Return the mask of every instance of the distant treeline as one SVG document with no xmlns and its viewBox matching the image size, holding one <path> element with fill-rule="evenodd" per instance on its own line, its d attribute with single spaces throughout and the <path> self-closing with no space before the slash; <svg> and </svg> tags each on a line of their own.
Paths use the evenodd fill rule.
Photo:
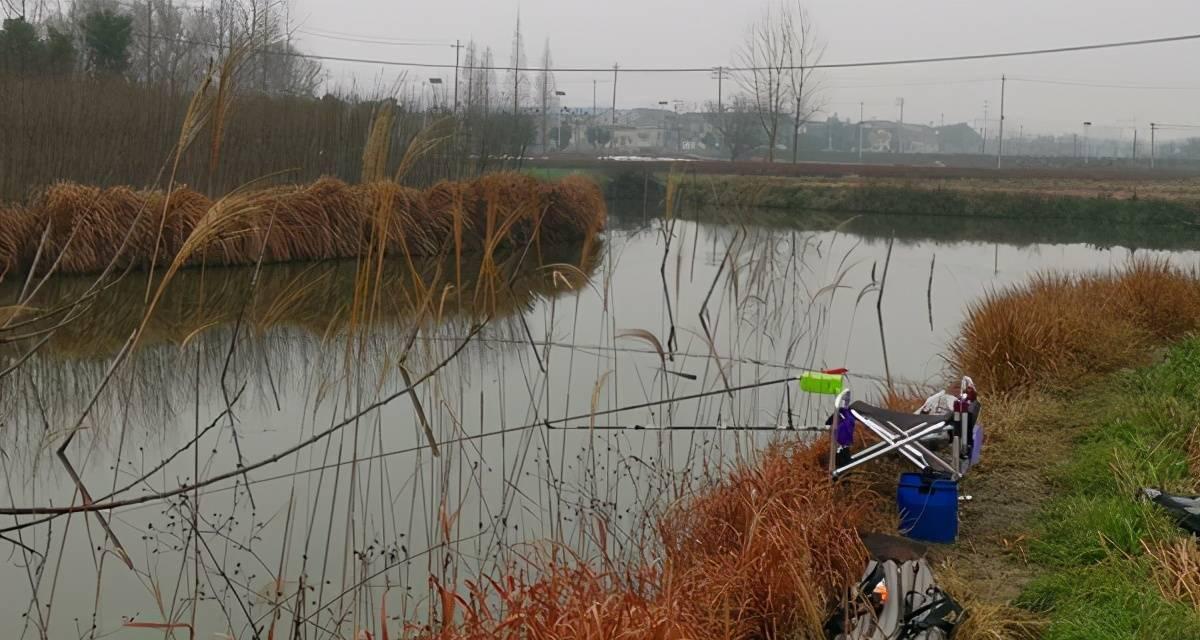
<svg viewBox="0 0 1200 640">
<path fill-rule="evenodd" d="M 326 174 L 352 182 L 359 180 L 373 119 L 382 109 L 390 112 L 390 169 L 394 171 L 412 140 L 423 130 L 437 128 L 436 142 L 405 174 L 405 179 L 417 185 L 515 167 L 539 135 L 558 137 L 558 130 L 548 131 L 546 113 L 556 108 L 553 75 L 497 79 L 493 71 L 475 68 L 494 66 L 492 51 L 466 44 L 456 92 L 448 77 L 441 87 L 402 82 L 387 87 L 334 89 L 319 63 L 302 55 L 292 45 L 285 3 L 256 0 L 228 0 L 217 7 L 182 7 L 164 0 L 80 0 L 54 15 L 35 20 L 18 17 L 6 19 L 0 32 L 0 169 L 0 201 L 22 201 L 55 181 L 67 180 L 96 185 L 156 186 L 172 173 L 173 156 L 192 97 L 209 76 L 214 79 L 207 91 L 230 91 L 229 109 L 180 157 L 176 180 L 214 196 L 255 180 L 307 182 Z"/>
</svg>

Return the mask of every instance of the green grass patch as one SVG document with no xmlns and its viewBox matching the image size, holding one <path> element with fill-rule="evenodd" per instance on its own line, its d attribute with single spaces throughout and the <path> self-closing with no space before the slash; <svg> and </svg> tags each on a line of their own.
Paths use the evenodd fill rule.
<svg viewBox="0 0 1200 640">
<path fill-rule="evenodd" d="M 1189 433 L 1200 421 L 1200 340 L 1191 338 L 1173 348 L 1160 365 L 1113 377 L 1092 429 L 1071 446 L 1069 456 L 1052 472 L 1052 480 L 1061 493 L 1040 512 L 1036 532 L 1028 547 L 1030 560 L 1041 567 L 1042 572 L 1025 590 L 1018 604 L 1046 615 L 1051 623 L 1044 637 L 1054 639 L 1131 638 L 1200 638 L 1200 614 L 1190 605 L 1165 599 L 1153 579 L 1154 563 L 1146 554 L 1142 543 L 1169 540 L 1187 535 L 1159 508 L 1138 498 L 1140 487 L 1160 487 L 1169 491 L 1188 492 L 1197 486 L 1186 464 Z"/>
<path fill-rule="evenodd" d="M 1102 194 L 1087 195 L 962 188 L 920 182 L 885 184 L 831 184 L 805 179 L 737 176 L 703 176 L 684 180 L 684 195 L 694 204 L 725 204 L 733 202 L 765 208 L 861 213 L 1021 219 L 1034 220 L 1083 220 L 1116 224 L 1152 224 L 1179 225 L 1181 221 L 1194 221 L 1200 212 L 1200 205 L 1196 201 L 1155 198 L 1117 198 Z"/>
<path fill-rule="evenodd" d="M 1018 604 L 1047 615 L 1051 621 L 1043 636 L 1048 640 L 1142 639 L 1148 640 L 1200 638 L 1196 614 L 1188 605 L 1167 601 L 1159 596 L 1153 584 L 1148 563 L 1142 560 L 1115 560 L 1096 565 L 1064 569 L 1046 574 L 1036 579 L 1027 587 Z"/>
</svg>

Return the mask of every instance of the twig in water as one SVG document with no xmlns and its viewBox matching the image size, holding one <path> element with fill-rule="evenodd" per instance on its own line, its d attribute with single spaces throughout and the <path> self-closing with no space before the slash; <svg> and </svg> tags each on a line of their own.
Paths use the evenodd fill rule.
<svg viewBox="0 0 1200 640">
<path fill-rule="evenodd" d="M 882 312 L 882 300 L 885 290 L 887 274 L 889 269 L 891 256 L 894 243 L 894 233 L 892 237 L 889 241 L 887 253 L 885 259 L 885 263 L 881 277 L 877 299 L 877 312 L 881 341 L 882 352 L 888 391 L 893 389 L 891 373 L 888 359 Z"/>
<path fill-rule="evenodd" d="M 936 257 L 936 253 L 934 253 L 931 258 L 931 263 L 927 291 L 927 304 L 930 328 L 932 333 L 934 330 L 934 324 L 932 308 L 932 289 Z"/>
<path fill-rule="evenodd" d="M 412 402 L 419 421 L 429 444 L 433 456 L 437 457 L 440 455 L 435 436 L 427 419 L 421 403 L 416 393 L 415 386 L 407 369 L 403 364 L 399 364 L 398 369 L 408 390 L 409 396 Z"/>
</svg>

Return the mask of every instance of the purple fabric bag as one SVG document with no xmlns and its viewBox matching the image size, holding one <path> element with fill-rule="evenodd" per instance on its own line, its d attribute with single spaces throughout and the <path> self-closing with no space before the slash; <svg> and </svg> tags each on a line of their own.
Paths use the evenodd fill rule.
<svg viewBox="0 0 1200 640">
<path fill-rule="evenodd" d="M 980 423 L 976 423 L 973 432 L 971 456 L 970 457 L 970 466 L 973 467 L 979 463 L 981 458 L 981 453 L 984 441 L 983 425 Z"/>
<path fill-rule="evenodd" d="M 837 425 L 835 431 L 835 438 L 836 442 L 839 447 L 847 447 L 852 445 L 855 426 L 856 421 L 848 408 L 840 408 L 838 411 Z"/>
</svg>

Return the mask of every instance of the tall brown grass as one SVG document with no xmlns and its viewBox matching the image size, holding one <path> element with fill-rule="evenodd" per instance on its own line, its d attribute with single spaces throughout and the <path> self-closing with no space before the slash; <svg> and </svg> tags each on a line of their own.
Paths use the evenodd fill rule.
<svg viewBox="0 0 1200 640">
<path fill-rule="evenodd" d="M 597 185 L 583 178 L 571 178 L 552 184 L 514 173 L 498 173 L 463 182 L 442 182 L 427 190 L 412 189 L 386 180 L 355 186 L 327 177 L 305 186 L 272 187 L 235 192 L 215 202 L 188 187 L 167 193 L 118 187 L 104 189 L 67 183 L 55 184 L 27 204 L 0 211 L 0 273 L 8 275 L 55 269 L 62 274 L 99 273 L 109 266 L 140 269 L 171 262 L 182 252 L 186 265 L 251 265 L 261 258 L 267 263 L 363 256 L 372 237 L 383 243 L 384 253 L 426 256 L 472 252 L 490 253 L 587 241 L 606 224 L 606 209 Z"/>
<path fill-rule="evenodd" d="M 1081 378 L 1106 373 L 1142 362 L 1154 347 L 1200 329 L 1200 277 L 1195 272 L 1173 266 L 1165 260 L 1137 259 L 1118 270 L 1075 275 L 1047 274 L 1036 276 L 1026 283 L 990 293 L 969 306 L 961 334 L 950 347 L 949 359 L 955 371 L 971 375 L 984 393 L 1008 392 L 1040 387 L 1044 390 L 1065 390 L 1077 387 Z"/>
<path fill-rule="evenodd" d="M 757 461 L 740 467 L 715 486 L 664 510 L 658 525 L 662 555 L 635 568 L 617 569 L 605 557 L 589 563 L 555 554 L 529 574 L 519 571 L 483 585 L 469 584 L 463 594 L 443 590 L 443 627 L 429 634 L 443 639 L 524 638 L 621 638 L 708 639 L 820 637 L 829 611 L 848 585 L 859 578 L 868 557 L 856 530 L 870 520 L 878 497 L 853 484 L 830 484 L 824 464 L 827 444 L 790 443 L 771 446 Z"/>
<path fill-rule="evenodd" d="M 1163 596 L 1169 600 L 1185 603 L 1200 612 L 1200 549 L 1193 538 L 1189 536 L 1167 541 L 1143 542 L 1143 547 L 1152 561 L 1152 575 Z"/>
</svg>

